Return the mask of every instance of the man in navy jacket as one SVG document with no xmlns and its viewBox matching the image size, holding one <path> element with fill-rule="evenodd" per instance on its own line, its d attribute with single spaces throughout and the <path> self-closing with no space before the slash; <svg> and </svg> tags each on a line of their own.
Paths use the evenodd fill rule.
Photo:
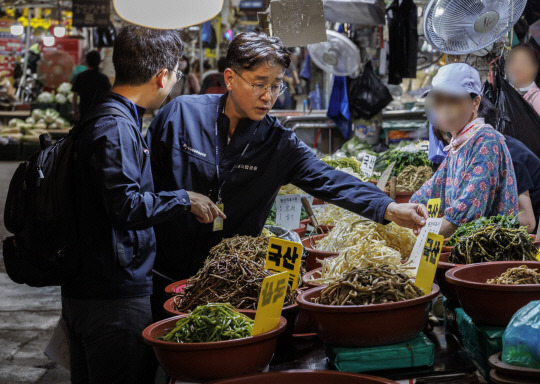
<svg viewBox="0 0 540 384">
<path fill-rule="evenodd" d="M 205 196 L 179 189 L 154 192 L 149 151 L 141 133 L 142 117 L 146 108 L 157 109 L 179 78 L 178 63 L 184 49 L 177 32 L 153 30 L 129 25 L 121 31 L 115 41 L 113 58 L 116 74 L 116 81 L 111 93 L 91 108 L 82 123 L 82 131 L 77 141 L 79 176 L 79 192 L 78 196 L 81 269 L 69 283 L 62 286 L 62 315 L 67 326 L 70 345 L 71 383 L 153 383 L 155 374 L 153 351 L 144 342 L 141 335 L 144 328 L 153 322 L 149 298 L 152 292 L 152 270 L 155 254 L 155 236 L 152 226 L 179 216 L 192 216 L 203 222 L 212 222 L 220 213 L 216 206 Z"/>
<path fill-rule="evenodd" d="M 155 315 L 159 313 L 164 301 L 163 288 L 169 282 L 193 276 L 203 264 L 210 248 L 223 239 L 237 234 L 257 236 L 261 231 L 280 187 L 290 183 L 317 197 L 379 222 L 394 221 L 401 225 L 417 229 L 424 225 L 427 214 L 425 207 L 415 204 L 397 204 L 371 183 L 365 183 L 352 176 L 334 169 L 318 159 L 310 149 L 291 131 L 281 126 L 275 117 L 267 115 L 279 94 L 284 90 L 283 75 L 290 62 L 289 53 L 278 38 L 255 32 L 238 34 L 230 44 L 227 54 L 227 68 L 224 73 L 228 93 L 224 95 L 203 95 L 181 96 L 170 102 L 152 122 L 147 138 L 150 147 L 155 188 L 159 191 L 170 191 L 183 188 L 209 196 L 212 201 L 223 204 L 227 216 L 222 230 L 214 231 L 213 225 L 200 223 L 188 216 L 178 216 L 156 226 L 157 254 L 154 269 L 154 293 L 152 304 Z"/>
</svg>

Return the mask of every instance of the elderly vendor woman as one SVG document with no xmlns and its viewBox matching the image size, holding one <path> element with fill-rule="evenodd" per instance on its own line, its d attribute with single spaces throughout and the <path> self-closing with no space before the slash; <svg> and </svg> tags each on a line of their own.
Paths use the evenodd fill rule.
<svg viewBox="0 0 540 384">
<path fill-rule="evenodd" d="M 427 98 L 426 103 L 437 129 L 451 135 L 451 142 L 445 149 L 449 154 L 431 178 L 412 196 L 411 201 L 426 204 L 430 198 L 441 198 L 440 214 L 444 218 L 440 233 L 445 236 L 451 235 L 459 226 L 482 216 L 488 217 L 500 214 L 518 214 L 518 199 L 515 175 L 510 155 L 504 137 L 477 115 L 481 100 L 481 84 L 478 72 L 469 65 L 460 62 L 443 66 L 433 80 L 433 86 Z"/>
</svg>

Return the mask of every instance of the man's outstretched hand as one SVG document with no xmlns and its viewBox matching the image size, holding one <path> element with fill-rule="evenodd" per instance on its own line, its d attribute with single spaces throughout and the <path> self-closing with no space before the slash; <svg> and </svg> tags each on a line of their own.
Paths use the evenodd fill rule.
<svg viewBox="0 0 540 384">
<path fill-rule="evenodd" d="M 405 204 L 400 204 L 393 202 L 388 205 L 384 217 L 387 221 L 392 221 L 401 226 L 413 229 L 414 233 L 418 235 L 421 229 L 425 224 L 428 217 L 428 212 L 425 206 L 420 204 L 407 203 Z"/>
<path fill-rule="evenodd" d="M 218 217 L 226 219 L 225 215 L 208 197 L 198 193 L 190 191 L 187 191 L 190 200 L 191 208 L 191 212 L 195 215 L 197 220 L 202 223 L 206 224 L 211 223 Z"/>
</svg>

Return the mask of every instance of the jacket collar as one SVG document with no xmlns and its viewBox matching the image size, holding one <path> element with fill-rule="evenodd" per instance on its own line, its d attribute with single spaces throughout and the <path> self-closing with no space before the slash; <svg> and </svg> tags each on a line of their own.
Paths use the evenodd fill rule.
<svg viewBox="0 0 540 384">
<path fill-rule="evenodd" d="M 127 107 L 133 119 L 137 124 L 140 130 L 142 128 L 142 119 L 146 109 L 134 103 L 130 100 L 119 94 L 113 92 L 109 92 L 108 97 L 110 99 L 118 102 Z"/>
</svg>

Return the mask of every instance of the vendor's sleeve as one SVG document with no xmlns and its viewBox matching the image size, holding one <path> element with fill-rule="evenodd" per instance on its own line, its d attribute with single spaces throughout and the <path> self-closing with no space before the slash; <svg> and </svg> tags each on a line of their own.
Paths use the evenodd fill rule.
<svg viewBox="0 0 540 384">
<path fill-rule="evenodd" d="M 353 176 L 335 169 L 317 158 L 310 148 L 293 134 L 285 138 L 282 167 L 289 170 L 287 183 L 291 183 L 312 195 L 320 199 L 334 204 L 380 223 L 385 222 L 384 215 L 387 207 L 393 200 L 371 183 L 363 182 Z"/>
</svg>

